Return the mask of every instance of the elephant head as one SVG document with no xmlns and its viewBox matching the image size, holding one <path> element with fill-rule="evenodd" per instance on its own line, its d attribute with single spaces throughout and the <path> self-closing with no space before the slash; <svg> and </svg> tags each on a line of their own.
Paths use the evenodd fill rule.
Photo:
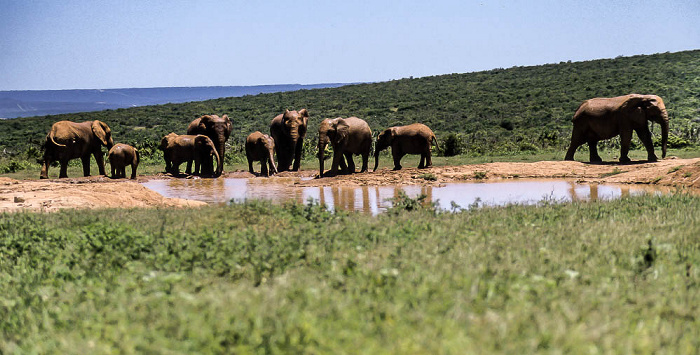
<svg viewBox="0 0 700 355">
<path fill-rule="evenodd" d="M 270 168 L 269 174 L 278 174 L 277 168 L 274 162 L 274 155 L 275 143 L 273 138 L 268 135 L 264 135 L 259 139 L 259 143 L 266 149 L 268 155 L 267 160 L 268 158 L 268 164 Z"/>
<path fill-rule="evenodd" d="M 190 122 L 187 133 L 190 134 L 202 134 L 208 136 L 214 143 L 218 154 L 222 160 L 225 156 L 225 144 L 231 134 L 232 128 L 232 124 L 227 114 L 220 117 L 216 115 L 204 115 Z M 221 174 L 223 170 L 223 165 L 220 165 L 217 169 L 216 174 L 217 176 Z"/>
<path fill-rule="evenodd" d="M 639 122 L 653 122 L 658 123 L 661 127 L 662 141 L 661 139 L 662 149 L 662 158 L 666 157 L 669 128 L 669 118 L 663 101 L 658 95 L 641 95 L 633 94 L 623 105 L 623 110 L 626 110 L 632 119 Z"/>
<path fill-rule="evenodd" d="M 375 150 L 375 165 L 373 171 L 376 171 L 379 163 L 379 156 L 380 152 L 387 148 L 391 145 L 396 134 L 396 128 L 392 127 L 385 130 L 379 134 L 376 141 Z"/>
<path fill-rule="evenodd" d="M 323 178 L 325 155 L 325 148 L 330 143 L 334 150 L 334 155 L 336 150 L 345 145 L 348 138 L 350 128 L 344 119 L 339 117 L 334 119 L 324 119 L 321 123 L 319 128 L 318 147 L 318 155 L 320 172 L 319 176 Z"/>
<path fill-rule="evenodd" d="M 213 156 L 217 164 L 216 172 L 218 173 L 222 165 L 221 157 L 218 153 L 215 145 L 211 139 L 205 135 L 197 135 L 194 140 L 194 145 L 195 161 L 199 160 L 200 162 L 205 163 Z M 203 165 L 201 172 L 202 175 L 209 174 L 214 174 L 214 171 L 205 171 L 208 169 L 205 169 L 206 165 Z"/>
<path fill-rule="evenodd" d="M 296 146 L 298 140 L 305 137 L 309 115 L 307 109 L 303 109 L 299 111 L 292 111 L 286 110 L 282 117 L 283 121 L 283 125 L 288 136 L 291 140 L 292 146 Z"/>
</svg>

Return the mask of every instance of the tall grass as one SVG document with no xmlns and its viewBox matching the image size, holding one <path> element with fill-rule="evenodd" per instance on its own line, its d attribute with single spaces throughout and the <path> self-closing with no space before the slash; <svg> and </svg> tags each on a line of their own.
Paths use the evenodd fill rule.
<svg viewBox="0 0 700 355">
<path fill-rule="evenodd" d="M 698 236 L 700 198 L 679 195 L 637 197 L 610 202 L 478 209 L 456 213 L 437 213 L 429 207 L 402 211 L 400 205 L 389 213 L 375 217 L 354 213 L 330 213 L 320 206 L 292 204 L 277 206 L 262 202 L 196 209 L 154 209 L 67 211 L 49 214 L 21 213 L 0 215 L 0 353 L 418 353 L 695 353 L 700 347 L 700 240 Z"/>
</svg>

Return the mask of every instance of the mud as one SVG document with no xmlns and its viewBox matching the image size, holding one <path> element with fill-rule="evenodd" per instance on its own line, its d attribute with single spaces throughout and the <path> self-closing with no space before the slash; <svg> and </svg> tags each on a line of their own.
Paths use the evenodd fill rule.
<svg viewBox="0 0 700 355">
<path fill-rule="evenodd" d="M 284 172 L 268 179 L 286 179 L 296 186 L 363 186 L 440 185 L 453 182 L 486 181 L 500 181 L 510 179 L 535 179 L 554 178 L 573 179 L 579 182 L 625 184 L 651 184 L 665 186 L 700 188 L 700 158 L 688 159 L 675 159 L 671 157 L 654 163 L 612 164 L 591 164 L 567 161 L 543 161 L 531 163 L 494 163 L 458 166 L 442 166 L 425 169 L 405 168 L 399 171 L 380 169 L 376 172 L 318 178 L 315 168 L 298 172 Z M 153 179 L 173 179 L 164 175 L 142 176 L 136 181 L 122 179 L 114 180 L 104 177 L 94 177 L 47 180 L 16 180 L 8 178 L 0 178 L 0 212 L 24 210 L 39 211 L 53 211 L 64 208 L 121 208 L 144 207 L 192 207 L 203 206 L 204 202 L 164 197 L 139 183 Z M 247 172 L 226 172 L 223 177 L 252 178 L 256 176 Z M 307 179 L 289 179 L 290 177 Z"/>
</svg>

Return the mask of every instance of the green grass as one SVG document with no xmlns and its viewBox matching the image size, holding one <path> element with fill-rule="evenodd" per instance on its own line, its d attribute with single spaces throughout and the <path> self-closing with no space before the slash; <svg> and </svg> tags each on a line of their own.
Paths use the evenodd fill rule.
<svg viewBox="0 0 700 355">
<path fill-rule="evenodd" d="M 354 213 L 331 214 L 318 206 L 251 204 L 195 209 L 154 209 L 67 211 L 48 214 L 26 213 L 0 214 L 0 353 L 330 353 L 646 353 L 693 354 L 700 348 L 700 243 L 697 237 L 700 199 L 686 195 L 637 197 L 610 202 L 478 209 L 453 214 L 418 208 L 411 212 L 397 210 L 375 217 Z"/>
</svg>

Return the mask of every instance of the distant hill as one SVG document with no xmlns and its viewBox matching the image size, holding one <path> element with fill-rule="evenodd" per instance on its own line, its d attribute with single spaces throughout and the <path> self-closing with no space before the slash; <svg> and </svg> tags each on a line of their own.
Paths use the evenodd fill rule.
<svg viewBox="0 0 700 355">
<path fill-rule="evenodd" d="M 247 95 L 292 91 L 304 89 L 332 88 L 347 85 L 340 83 L 304 85 L 298 84 L 247 86 L 178 87 L 154 88 L 96 89 L 68 90 L 0 91 L 0 118 L 12 118 L 51 115 L 67 113 L 84 112 L 172 103 L 178 103 L 207 100 L 225 97 L 239 97 Z"/>
<path fill-rule="evenodd" d="M 632 93 L 660 95 L 665 101 L 670 119 L 669 147 L 677 148 L 700 143 L 700 50 L 688 51 L 511 68 L 500 68 L 479 72 L 404 79 L 320 89 L 290 91 L 238 97 L 230 97 L 194 102 L 135 107 L 91 112 L 0 120 L 0 152 L 38 156 L 47 132 L 53 123 L 60 120 L 82 121 L 98 119 L 110 124 L 115 141 L 135 145 L 147 156 L 161 157 L 155 148 L 162 136 L 171 132 L 184 133 L 192 120 L 204 114 L 228 114 L 234 123 L 226 159 L 244 159 L 243 146 L 247 135 L 256 130 L 268 132 L 271 118 L 287 109 L 307 108 L 310 113 L 309 127 L 304 149 L 305 154 L 315 154 L 318 125 L 323 118 L 357 116 L 368 122 L 374 134 L 388 127 L 421 121 L 431 127 L 442 144 L 450 143 L 459 151 L 469 154 L 508 154 L 523 151 L 554 150 L 564 152 L 569 142 L 572 127 L 571 118 L 582 101 L 594 97 L 609 97 Z M 619 144 L 619 140 L 609 140 L 602 143 L 610 148 Z M 651 129 L 657 141 L 661 130 L 655 124 Z M 634 144 L 640 146 L 635 135 Z"/>
</svg>

